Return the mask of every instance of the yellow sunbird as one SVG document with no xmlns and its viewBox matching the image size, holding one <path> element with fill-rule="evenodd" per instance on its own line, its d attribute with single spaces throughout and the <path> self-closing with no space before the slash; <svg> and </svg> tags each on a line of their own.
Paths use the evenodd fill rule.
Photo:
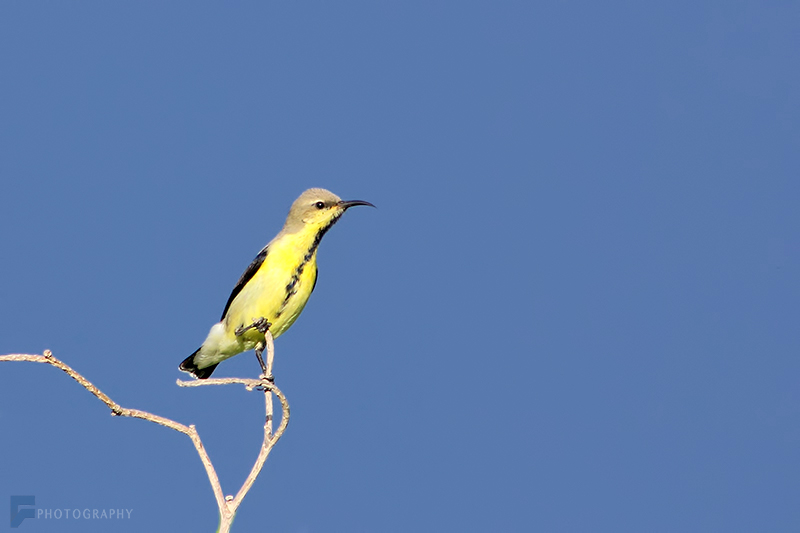
<svg viewBox="0 0 800 533">
<path fill-rule="evenodd" d="M 361 205 L 374 207 L 371 203 L 363 201 L 342 201 L 338 196 L 324 189 L 312 188 L 302 193 L 292 205 L 283 228 L 278 235 L 263 248 L 245 271 L 233 289 L 223 311 L 220 322 L 212 326 L 202 346 L 180 364 L 180 370 L 190 373 L 200 379 L 208 378 L 220 362 L 242 352 L 256 348 L 259 361 L 264 369 L 258 348 L 263 347 L 265 333 L 267 328 L 275 339 L 293 324 L 304 308 L 315 286 L 317 279 L 316 257 L 318 245 L 325 234 L 350 207 Z"/>
</svg>

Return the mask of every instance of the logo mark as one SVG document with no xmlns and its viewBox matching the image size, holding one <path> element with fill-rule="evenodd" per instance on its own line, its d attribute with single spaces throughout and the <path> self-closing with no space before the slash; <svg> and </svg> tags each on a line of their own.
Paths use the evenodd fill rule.
<svg viewBox="0 0 800 533">
<path fill-rule="evenodd" d="M 35 506 L 35 496 L 31 495 L 17 496 L 12 495 L 10 498 L 10 527 L 16 528 L 27 518 L 35 518 L 35 508 L 19 508 L 22 506 Z"/>
</svg>

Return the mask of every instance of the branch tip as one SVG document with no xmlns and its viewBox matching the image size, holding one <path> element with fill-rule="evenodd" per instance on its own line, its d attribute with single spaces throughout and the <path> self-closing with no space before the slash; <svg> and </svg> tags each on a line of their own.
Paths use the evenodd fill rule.
<svg viewBox="0 0 800 533">
<path fill-rule="evenodd" d="M 125 408 L 115 402 L 79 373 L 53 355 L 51 349 L 44 350 L 41 355 L 19 354 L 0 355 L 0 361 L 24 361 L 50 364 L 63 371 L 106 405 L 110 410 L 112 416 L 139 418 L 167 427 L 189 436 L 205 468 L 221 515 L 219 533 L 228 533 L 237 510 L 261 471 L 270 452 L 287 427 L 290 414 L 288 402 L 282 392 L 275 384 L 271 370 L 274 354 L 272 334 L 267 330 L 265 334 L 267 361 L 265 372 L 257 379 L 231 378 L 213 378 L 205 380 L 176 381 L 177 385 L 183 387 L 193 387 L 204 385 L 243 384 L 248 391 L 257 390 L 264 392 L 266 413 L 262 446 L 250 473 L 236 495 L 223 496 L 219 479 L 194 424 L 187 426 L 178 422 L 141 410 Z M 280 400 L 282 411 L 281 421 L 277 430 L 273 435 L 272 428 L 274 418 L 272 400 L 273 393 Z"/>
</svg>

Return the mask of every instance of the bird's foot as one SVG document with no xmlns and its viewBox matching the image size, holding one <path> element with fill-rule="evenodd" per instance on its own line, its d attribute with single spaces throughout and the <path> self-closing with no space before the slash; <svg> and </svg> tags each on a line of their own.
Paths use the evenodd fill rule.
<svg viewBox="0 0 800 533">
<path fill-rule="evenodd" d="M 274 386 L 275 380 L 273 375 L 267 376 L 263 374 L 259 376 L 260 384 L 255 386 L 255 389 L 261 391 L 272 390 L 272 386 Z"/>
<path fill-rule="evenodd" d="M 272 325 L 266 318 L 260 317 L 259 319 L 255 320 L 252 325 L 253 328 L 257 329 L 260 333 L 265 334 L 269 329 Z"/>
<path fill-rule="evenodd" d="M 251 329 L 255 329 L 265 335 L 267 331 L 268 331 L 272 324 L 267 320 L 263 316 L 257 319 L 253 319 L 253 323 L 247 326 L 240 326 L 235 329 L 234 332 L 237 337 L 242 335 Z"/>
</svg>

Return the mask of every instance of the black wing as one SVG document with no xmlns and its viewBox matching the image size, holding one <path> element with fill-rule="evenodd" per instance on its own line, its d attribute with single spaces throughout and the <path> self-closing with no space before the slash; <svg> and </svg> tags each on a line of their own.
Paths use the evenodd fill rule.
<svg viewBox="0 0 800 533">
<path fill-rule="evenodd" d="M 315 271 L 315 275 L 314 280 L 311 291 L 312 294 L 316 286 L 318 278 L 318 267 Z"/>
<path fill-rule="evenodd" d="M 263 248 L 242 275 L 233 289 L 223 311 L 220 321 L 224 319 L 232 302 L 248 282 L 252 279 L 263 263 L 268 253 L 268 247 Z"/>
</svg>

